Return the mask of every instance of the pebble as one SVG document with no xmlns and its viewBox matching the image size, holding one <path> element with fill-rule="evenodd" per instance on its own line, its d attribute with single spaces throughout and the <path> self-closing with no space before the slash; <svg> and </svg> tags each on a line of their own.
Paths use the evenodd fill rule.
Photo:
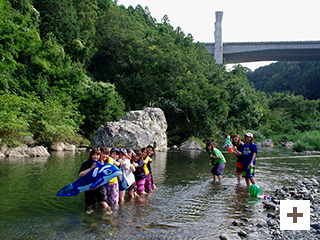
<svg viewBox="0 0 320 240">
<path fill-rule="evenodd" d="M 267 212 L 267 216 L 266 220 L 262 219 L 255 220 L 255 222 L 247 218 L 241 218 L 242 221 L 236 220 L 232 221 L 232 225 L 241 227 L 242 228 L 238 233 L 239 237 L 257 238 L 251 235 L 255 233 L 259 238 L 272 239 L 320 239 L 320 224 L 319 220 L 320 206 L 320 179 L 311 178 L 310 180 L 306 179 L 299 181 L 295 187 L 283 186 L 275 190 L 273 196 L 270 196 L 272 201 L 263 201 L 263 206 Z M 311 223 L 310 226 L 310 231 L 296 231 L 290 230 L 284 231 L 280 231 L 280 201 L 285 199 L 300 200 L 310 200 L 311 205 L 310 206 L 311 213 L 310 218 Z"/>
<path fill-rule="evenodd" d="M 247 232 L 246 232 L 242 230 L 241 229 L 238 233 L 239 236 L 242 237 L 243 237 L 247 236 Z"/>
<path fill-rule="evenodd" d="M 220 240 L 230 240 L 229 236 L 225 234 L 221 234 L 219 237 Z"/>
</svg>

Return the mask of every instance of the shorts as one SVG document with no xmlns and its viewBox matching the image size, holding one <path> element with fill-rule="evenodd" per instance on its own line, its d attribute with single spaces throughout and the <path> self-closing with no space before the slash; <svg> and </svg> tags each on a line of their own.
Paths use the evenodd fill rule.
<svg viewBox="0 0 320 240">
<path fill-rule="evenodd" d="M 247 178 L 253 178 L 255 173 L 255 166 L 252 168 L 251 169 L 249 165 L 243 165 L 242 173 L 242 177 Z"/>
<path fill-rule="evenodd" d="M 127 190 L 132 190 L 136 191 L 137 187 L 136 182 L 135 182 L 129 186 Z"/>
<path fill-rule="evenodd" d="M 226 165 L 226 163 L 216 163 L 218 164 L 214 164 L 213 168 L 211 169 L 211 173 L 214 175 L 222 175 L 223 173 L 223 171 Z"/>
<path fill-rule="evenodd" d="M 116 183 L 115 183 L 111 185 L 109 185 L 106 187 L 107 191 L 107 195 L 110 205 L 118 204 L 119 200 L 119 186 L 117 181 Z"/>
<path fill-rule="evenodd" d="M 86 205 L 90 206 L 94 206 L 97 200 L 99 203 L 103 201 L 107 202 L 106 190 L 104 186 L 99 186 L 99 187 L 93 190 L 91 190 L 85 191 L 85 199 Z"/>
<path fill-rule="evenodd" d="M 242 168 L 242 163 L 241 162 L 237 162 L 236 165 L 236 173 L 238 174 L 242 174 L 243 169 Z"/>
</svg>

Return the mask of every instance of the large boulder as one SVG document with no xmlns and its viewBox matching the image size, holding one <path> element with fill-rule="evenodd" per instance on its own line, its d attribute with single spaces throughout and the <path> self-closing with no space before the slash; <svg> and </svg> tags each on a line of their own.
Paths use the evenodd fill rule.
<svg viewBox="0 0 320 240">
<path fill-rule="evenodd" d="M 18 147 L 7 150 L 5 154 L 8 157 L 46 157 L 50 156 L 49 152 L 42 146 L 37 146 L 35 147 L 30 148 L 28 147 Z"/>
<path fill-rule="evenodd" d="M 167 137 L 166 133 L 167 125 L 166 119 L 164 113 L 161 109 L 157 108 L 147 108 L 140 111 L 132 111 L 126 114 L 120 121 L 116 122 L 108 122 L 102 127 L 97 130 L 95 135 L 91 143 L 93 147 L 97 147 L 106 146 L 110 147 L 113 146 L 118 147 L 133 148 L 131 149 L 145 147 L 150 144 L 155 146 L 157 151 L 158 150 L 162 151 L 167 149 Z"/>
<path fill-rule="evenodd" d="M 180 146 L 180 150 L 203 150 L 199 143 L 195 142 L 197 141 L 192 140 L 191 141 L 187 141 L 181 144 L 183 145 Z"/>
<path fill-rule="evenodd" d="M 257 143 L 258 148 L 259 147 L 272 148 L 273 148 L 274 145 L 272 140 L 270 139 L 268 139 L 262 142 Z"/>
</svg>

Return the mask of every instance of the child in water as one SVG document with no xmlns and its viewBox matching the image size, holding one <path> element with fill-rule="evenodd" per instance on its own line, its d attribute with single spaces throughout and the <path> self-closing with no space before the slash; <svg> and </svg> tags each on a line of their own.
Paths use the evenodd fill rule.
<svg viewBox="0 0 320 240">
<path fill-rule="evenodd" d="M 97 200 L 100 204 L 102 211 L 106 212 L 111 210 L 107 203 L 106 190 L 104 186 L 98 186 L 100 187 L 91 190 L 85 191 L 85 200 L 87 208 L 86 212 L 90 215 L 93 211 L 93 208 Z M 96 167 L 96 163 L 93 161 L 100 161 L 101 153 L 99 149 L 97 148 L 93 148 L 90 153 L 89 158 L 89 159 L 83 162 L 79 171 L 79 177 L 80 177 L 84 176 L 94 168 Z"/>
<path fill-rule="evenodd" d="M 237 184 L 239 185 L 241 181 L 242 175 L 242 155 L 238 155 L 234 152 L 234 148 L 236 150 L 241 150 L 243 145 L 243 143 L 242 143 L 239 135 L 238 134 L 234 134 L 232 138 L 232 142 L 233 146 L 232 152 L 236 154 L 237 158 L 236 166 L 237 180 Z"/>
<path fill-rule="evenodd" d="M 124 149 L 120 149 L 120 155 L 119 160 L 120 164 L 120 168 L 122 172 L 121 179 L 121 181 L 119 181 L 119 203 L 123 203 L 124 202 L 125 194 L 125 190 L 126 190 L 131 186 L 132 186 L 135 181 L 135 179 L 133 173 L 131 173 L 135 171 L 135 167 L 133 166 L 128 158 L 128 154 L 126 150 Z M 133 198 L 133 194 L 131 190 L 131 193 L 129 197 L 129 199 L 132 199 Z"/>
<path fill-rule="evenodd" d="M 226 160 L 221 152 L 221 151 L 214 147 L 214 144 L 211 142 L 207 142 L 206 146 L 206 150 L 211 161 L 211 165 L 213 165 L 211 171 L 213 175 L 214 183 L 216 183 L 216 178 L 217 176 L 220 184 L 222 183 L 222 177 L 223 171 L 226 165 Z"/>
<path fill-rule="evenodd" d="M 236 155 L 240 155 L 243 156 L 242 165 L 242 175 L 245 179 L 248 189 L 251 185 L 252 184 L 256 184 L 255 177 L 254 179 L 255 169 L 257 149 L 256 145 L 253 141 L 253 134 L 251 133 L 246 133 L 245 136 L 245 143 L 242 147 L 240 151 L 233 149 L 233 150 Z"/>
</svg>

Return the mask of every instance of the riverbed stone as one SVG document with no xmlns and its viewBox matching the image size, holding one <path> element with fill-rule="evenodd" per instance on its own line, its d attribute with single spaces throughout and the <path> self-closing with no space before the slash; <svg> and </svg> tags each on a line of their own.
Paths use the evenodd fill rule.
<svg viewBox="0 0 320 240">
<path fill-rule="evenodd" d="M 267 222 L 266 221 L 262 219 L 258 219 L 256 226 L 256 227 L 261 228 L 262 227 L 266 227 L 267 226 Z"/>
<path fill-rule="evenodd" d="M 231 240 L 227 234 L 221 234 L 219 237 L 220 240 Z"/>
<path fill-rule="evenodd" d="M 245 230 L 240 230 L 238 233 L 238 235 L 241 237 L 243 237 L 247 236 L 247 232 L 243 231 Z"/>
</svg>

